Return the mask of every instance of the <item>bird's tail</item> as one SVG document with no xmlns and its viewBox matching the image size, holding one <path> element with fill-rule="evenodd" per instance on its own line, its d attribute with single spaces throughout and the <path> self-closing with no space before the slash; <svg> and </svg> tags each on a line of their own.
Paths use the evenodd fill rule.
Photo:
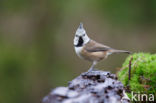
<svg viewBox="0 0 156 103">
<path fill-rule="evenodd" d="M 129 51 L 123 50 L 119 50 L 113 49 L 112 48 L 111 53 L 124 53 L 131 54 L 131 52 Z"/>
</svg>

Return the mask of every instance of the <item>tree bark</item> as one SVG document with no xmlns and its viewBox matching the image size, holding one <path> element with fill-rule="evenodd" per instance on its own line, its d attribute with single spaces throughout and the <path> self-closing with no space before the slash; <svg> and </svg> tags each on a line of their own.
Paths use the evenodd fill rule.
<svg viewBox="0 0 156 103">
<path fill-rule="evenodd" d="M 83 73 L 70 82 L 69 81 L 68 87 L 58 87 L 51 91 L 48 95 L 44 97 L 42 103 L 130 103 L 130 99 L 127 96 L 125 92 L 123 84 L 119 81 L 117 80 L 117 76 L 114 74 L 109 73 L 111 72 L 99 71 L 90 71 L 92 72 L 87 72 Z"/>
</svg>

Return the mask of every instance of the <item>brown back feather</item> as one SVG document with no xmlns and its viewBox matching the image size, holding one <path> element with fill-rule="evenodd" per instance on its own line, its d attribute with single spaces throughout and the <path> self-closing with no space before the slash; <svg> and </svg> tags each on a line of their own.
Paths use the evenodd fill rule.
<svg viewBox="0 0 156 103">
<path fill-rule="evenodd" d="M 96 42 L 97 41 L 91 40 L 85 45 L 85 49 L 89 52 L 93 52 L 106 51 L 113 49 L 111 48 L 110 47 Z"/>
</svg>

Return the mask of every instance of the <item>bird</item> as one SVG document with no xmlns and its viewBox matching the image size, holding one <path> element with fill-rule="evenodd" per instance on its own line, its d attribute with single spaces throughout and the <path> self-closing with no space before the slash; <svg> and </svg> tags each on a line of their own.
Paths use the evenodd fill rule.
<svg viewBox="0 0 156 103">
<path fill-rule="evenodd" d="M 80 57 L 82 59 L 87 60 L 91 62 L 92 62 L 92 64 L 89 70 L 88 71 L 88 72 L 93 71 L 96 64 L 102 60 L 107 58 L 110 55 L 114 53 L 125 53 L 130 54 L 131 52 L 124 50 L 120 50 L 114 49 L 110 47 L 97 42 L 95 40 L 89 39 L 91 38 L 87 35 L 86 31 L 83 26 L 83 25 L 82 21 L 76 31 L 74 39 L 74 45 L 75 51 L 78 57 Z"/>
</svg>

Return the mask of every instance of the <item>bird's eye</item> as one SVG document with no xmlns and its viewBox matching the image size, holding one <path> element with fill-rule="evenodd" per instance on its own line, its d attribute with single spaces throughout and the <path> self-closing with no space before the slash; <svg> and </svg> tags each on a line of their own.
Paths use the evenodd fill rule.
<svg viewBox="0 0 156 103">
<path fill-rule="evenodd" d="M 85 36 L 85 34 L 82 35 Z"/>
</svg>

